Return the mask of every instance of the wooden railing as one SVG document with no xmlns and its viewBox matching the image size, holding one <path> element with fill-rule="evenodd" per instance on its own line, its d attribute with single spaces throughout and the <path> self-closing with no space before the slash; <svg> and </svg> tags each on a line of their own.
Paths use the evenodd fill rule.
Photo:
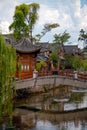
<svg viewBox="0 0 87 130">
<path fill-rule="evenodd" d="M 60 71 L 56 71 L 56 73 L 53 73 L 53 71 L 47 71 L 46 73 L 46 71 L 38 73 L 38 76 L 48 76 L 55 75 L 64 76 L 73 77 L 74 79 L 74 70 L 58 70 Z M 87 80 L 87 74 L 82 73 L 84 74 L 80 73 L 78 73 L 78 78 L 81 79 Z"/>
<path fill-rule="evenodd" d="M 78 74 L 78 78 L 80 78 L 86 80 L 87 80 L 87 74 Z"/>
</svg>

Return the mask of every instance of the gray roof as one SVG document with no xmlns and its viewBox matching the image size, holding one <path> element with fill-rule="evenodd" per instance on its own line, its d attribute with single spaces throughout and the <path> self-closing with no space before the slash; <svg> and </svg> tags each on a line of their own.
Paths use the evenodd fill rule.
<svg viewBox="0 0 87 130">
<path fill-rule="evenodd" d="M 5 39 L 7 44 L 14 45 L 15 44 L 15 40 L 13 35 L 9 34 L 3 34 L 3 35 Z"/>
<path fill-rule="evenodd" d="M 66 55 L 68 53 L 72 53 L 73 54 L 78 53 L 79 49 L 78 50 L 78 45 L 65 45 L 64 47 Z"/>
<path fill-rule="evenodd" d="M 47 42 L 43 42 L 38 44 L 42 47 L 41 48 L 40 52 L 43 53 L 49 50 L 50 52 L 50 44 Z"/>
<path fill-rule="evenodd" d="M 23 37 L 22 39 L 17 42 L 16 43 L 14 46 L 15 47 L 17 52 L 24 53 L 30 53 L 34 52 L 39 51 L 41 47 L 39 46 L 41 45 L 38 45 L 32 44 L 30 39 L 28 38 Z"/>
<path fill-rule="evenodd" d="M 22 53 L 32 53 L 33 52 L 40 51 L 41 47 L 39 44 L 37 45 L 36 46 L 35 41 L 32 40 L 32 43 L 29 37 L 28 38 L 24 37 L 18 41 L 16 42 L 13 35 L 4 35 L 4 37 L 6 41 L 6 43 L 12 45 L 15 49 L 16 47 L 16 51 Z"/>
<path fill-rule="evenodd" d="M 41 53 L 37 55 L 37 60 L 36 58 L 37 62 L 42 61 L 47 61 L 49 59 L 43 54 L 45 53 Z"/>
<path fill-rule="evenodd" d="M 45 54 L 46 51 L 50 51 L 50 43 L 46 42 L 43 42 L 38 44 L 42 47 L 41 48 L 40 52 L 37 56 L 37 60 L 38 62 L 41 61 L 47 61 L 49 57 L 49 56 Z"/>
</svg>

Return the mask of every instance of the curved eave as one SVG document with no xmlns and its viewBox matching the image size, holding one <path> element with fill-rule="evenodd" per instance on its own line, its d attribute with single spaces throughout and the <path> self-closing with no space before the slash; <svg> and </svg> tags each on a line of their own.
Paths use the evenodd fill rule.
<svg viewBox="0 0 87 130">
<path fill-rule="evenodd" d="M 18 50 L 17 48 L 16 52 L 20 53 L 31 54 L 29 53 L 34 53 L 40 51 L 41 48 L 38 49 L 30 51 L 28 51 Z"/>
</svg>

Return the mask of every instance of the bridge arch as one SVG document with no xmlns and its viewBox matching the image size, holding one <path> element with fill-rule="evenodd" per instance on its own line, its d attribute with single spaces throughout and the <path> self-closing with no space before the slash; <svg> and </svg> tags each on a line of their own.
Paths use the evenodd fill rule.
<svg viewBox="0 0 87 130">
<path fill-rule="evenodd" d="M 32 89 L 30 88 L 44 87 L 42 86 L 47 85 L 51 88 L 54 86 L 64 85 L 68 85 L 81 88 L 85 88 L 86 90 L 87 86 L 87 81 L 85 80 L 79 79 L 75 79 L 70 77 L 62 76 L 42 76 L 44 77 L 31 78 L 23 80 L 20 80 L 16 81 L 15 89 L 18 90 L 18 89 L 22 89 L 26 88 L 27 90 L 27 88 Z"/>
</svg>

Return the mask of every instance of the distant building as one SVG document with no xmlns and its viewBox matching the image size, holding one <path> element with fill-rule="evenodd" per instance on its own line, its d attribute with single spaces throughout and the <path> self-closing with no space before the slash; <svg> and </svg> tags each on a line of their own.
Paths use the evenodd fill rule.
<svg viewBox="0 0 87 130">
<path fill-rule="evenodd" d="M 78 55 L 80 51 L 78 47 L 78 45 L 65 45 L 64 47 L 65 51 L 65 55 L 66 54 Z"/>
<path fill-rule="evenodd" d="M 86 38 L 83 43 L 83 48 L 87 47 L 87 38 Z"/>
<path fill-rule="evenodd" d="M 42 60 L 45 64 L 45 68 L 44 66 L 39 72 L 39 75 L 48 75 L 48 72 L 50 75 L 51 71 L 51 66 L 50 55 L 51 51 L 50 48 L 50 44 L 47 42 L 41 42 L 43 43 L 39 43 L 40 47 L 41 47 L 40 51 L 37 55 L 37 63 L 40 63 Z"/>
<path fill-rule="evenodd" d="M 47 42 L 41 42 L 43 43 L 39 43 L 40 47 L 41 47 L 40 52 L 39 54 L 38 52 L 37 58 L 37 62 L 43 61 L 47 62 L 49 58 L 49 56 L 51 52 L 50 48 L 50 44 Z"/>
<path fill-rule="evenodd" d="M 84 60 L 87 59 L 87 46 L 85 47 L 81 50 L 81 55 Z"/>
</svg>

